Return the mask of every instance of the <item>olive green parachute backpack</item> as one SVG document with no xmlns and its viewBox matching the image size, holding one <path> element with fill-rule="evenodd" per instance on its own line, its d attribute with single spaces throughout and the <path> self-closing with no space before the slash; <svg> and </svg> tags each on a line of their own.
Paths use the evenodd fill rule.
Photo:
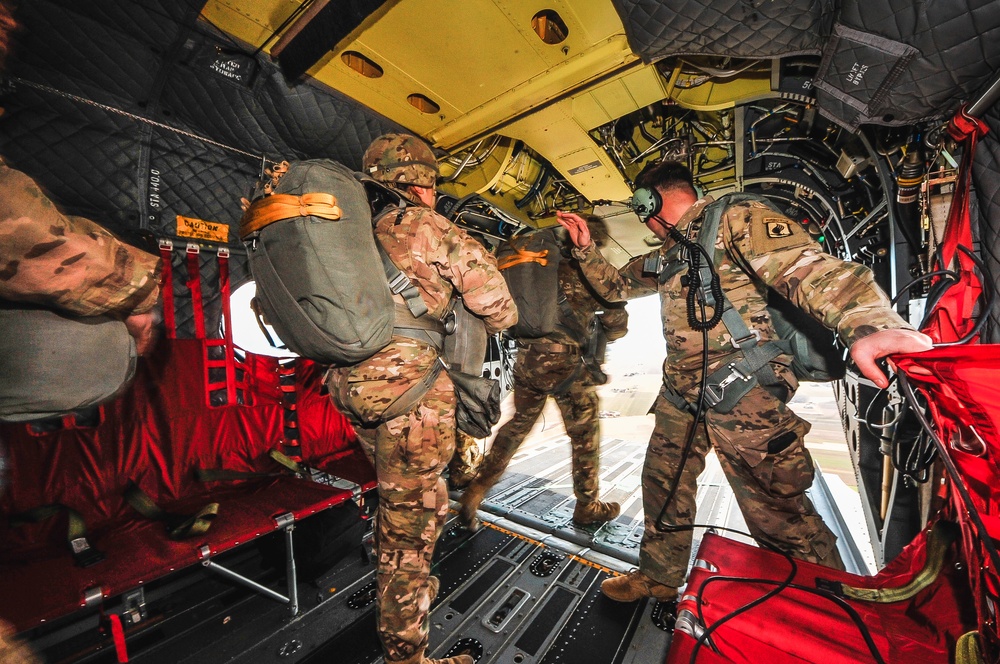
<svg viewBox="0 0 1000 664">
<path fill-rule="evenodd" d="M 497 264 L 508 285 L 509 290 L 518 310 L 518 321 L 507 333 L 516 338 L 540 338 L 552 333 L 555 329 L 559 318 L 559 291 L 558 271 L 560 259 L 560 243 L 554 227 L 519 234 L 501 243 L 497 250 Z"/>
<path fill-rule="evenodd" d="M 290 349 L 302 356 L 324 364 L 343 366 L 359 363 L 388 345 L 395 328 L 422 327 L 437 331 L 441 323 L 423 315 L 428 311 L 416 289 L 392 262 L 374 238 L 373 226 L 383 213 L 400 212 L 407 204 L 402 197 L 375 202 L 369 191 L 376 189 L 384 196 L 388 189 L 328 158 L 280 163 L 257 189 L 241 223 L 241 236 L 247 249 L 251 272 L 257 284 L 257 303 L 263 316 Z M 391 295 L 401 293 L 409 310 L 397 311 Z M 377 203 L 379 214 L 373 219 L 372 206 Z"/>
</svg>

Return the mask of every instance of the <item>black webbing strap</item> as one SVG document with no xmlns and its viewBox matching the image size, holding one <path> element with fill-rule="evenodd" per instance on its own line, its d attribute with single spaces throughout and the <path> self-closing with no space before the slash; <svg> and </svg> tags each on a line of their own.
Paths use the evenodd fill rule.
<svg viewBox="0 0 1000 664">
<path fill-rule="evenodd" d="M 406 413 L 421 400 L 437 379 L 443 366 L 441 362 L 437 360 L 421 379 L 415 383 L 395 400 L 383 413 L 382 420 L 387 421 Z"/>
<path fill-rule="evenodd" d="M 218 513 L 219 503 L 209 503 L 192 514 L 179 514 L 168 512 L 162 509 L 131 480 L 126 487 L 124 497 L 127 503 L 140 514 L 152 520 L 164 522 L 170 539 L 177 540 L 206 533 Z"/>
<path fill-rule="evenodd" d="M 418 290 L 409 279 L 392 261 L 376 236 L 375 244 L 381 259 L 385 275 L 391 292 L 402 296 L 414 318 L 419 318 L 428 312 L 427 308 L 420 295 Z M 373 228 L 385 217 L 390 214 L 396 214 L 397 218 L 395 223 L 398 223 L 407 207 L 405 203 L 401 202 L 395 206 L 388 206 L 372 218 L 372 224 Z"/>
<path fill-rule="evenodd" d="M 40 506 L 27 511 L 12 515 L 9 520 L 10 527 L 15 527 L 28 523 L 39 523 L 60 513 L 66 513 L 68 523 L 66 540 L 77 566 L 82 567 L 88 567 L 105 559 L 105 554 L 95 548 L 89 543 L 85 521 L 79 511 L 60 503 L 54 503 Z"/>
<path fill-rule="evenodd" d="M 417 317 L 413 316 L 410 310 L 395 302 L 395 316 L 393 334 L 410 338 L 432 345 L 439 353 L 443 350 L 446 328 L 440 320 L 428 315 Z"/>
<path fill-rule="evenodd" d="M 759 332 L 750 329 L 739 313 L 732 305 L 727 296 L 722 293 L 722 321 L 729 333 L 734 347 L 742 354 L 742 359 L 728 364 L 711 374 L 707 381 L 705 400 L 708 407 L 722 413 L 730 412 L 737 402 L 756 385 L 768 386 L 778 384 L 779 380 L 769 362 L 779 355 L 790 352 L 788 344 L 774 340 L 759 345 Z M 763 200 L 759 197 L 748 194 L 728 194 L 704 209 L 702 225 L 698 232 L 697 242 L 703 247 L 709 256 L 715 256 L 715 247 L 722 215 L 725 209 L 737 203 L 748 200 Z M 712 266 L 701 266 L 702 295 L 707 306 L 716 307 L 716 301 L 710 290 Z"/>
</svg>

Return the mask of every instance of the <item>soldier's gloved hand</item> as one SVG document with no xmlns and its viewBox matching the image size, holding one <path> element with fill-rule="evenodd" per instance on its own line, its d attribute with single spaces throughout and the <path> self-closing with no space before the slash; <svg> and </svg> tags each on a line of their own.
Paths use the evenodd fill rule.
<svg viewBox="0 0 1000 664">
<path fill-rule="evenodd" d="M 158 339 L 157 315 L 152 311 L 141 314 L 134 314 L 124 319 L 124 322 L 130 334 L 135 340 L 137 352 L 140 356 L 147 354 L 152 350 Z"/>
<path fill-rule="evenodd" d="M 862 374 L 874 382 L 879 388 L 886 388 L 890 382 L 876 363 L 879 358 L 894 354 L 917 353 L 932 349 L 933 344 L 931 338 L 923 333 L 907 329 L 889 329 L 876 332 L 858 340 L 850 347 L 850 354 Z"/>
<path fill-rule="evenodd" d="M 577 248 L 586 248 L 592 244 L 591 234 L 589 228 L 585 219 L 580 214 L 557 211 L 556 214 L 557 221 L 569 232 L 570 239 Z"/>
</svg>

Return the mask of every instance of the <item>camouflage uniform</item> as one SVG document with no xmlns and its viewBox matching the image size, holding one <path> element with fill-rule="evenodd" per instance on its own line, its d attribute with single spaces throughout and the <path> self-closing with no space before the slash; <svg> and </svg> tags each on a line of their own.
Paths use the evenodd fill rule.
<svg viewBox="0 0 1000 664">
<path fill-rule="evenodd" d="M 591 374 L 585 369 L 581 357 L 589 323 L 596 312 L 604 310 L 599 316 L 609 341 L 623 337 L 627 330 L 627 312 L 622 308 L 606 308 L 596 300 L 581 278 L 575 261 L 563 260 L 559 267 L 559 285 L 568 302 L 560 308 L 559 322 L 552 333 L 542 338 L 519 341 L 519 350 L 514 369 L 514 415 L 498 432 L 480 468 L 475 484 L 482 486 L 484 492 L 497 482 L 540 415 L 548 396 L 552 395 L 559 407 L 567 433 L 570 438 L 574 493 L 579 503 L 591 503 L 599 499 L 599 401 Z"/>
<path fill-rule="evenodd" d="M 84 218 L 63 216 L 32 179 L 0 162 L 0 299 L 41 304 L 83 316 L 111 313 L 124 317 L 148 312 L 155 305 L 159 292 L 159 258 L 123 243 L 95 223 Z"/>
<path fill-rule="evenodd" d="M 802 559 L 842 568 L 834 537 L 804 493 L 813 480 L 813 463 L 802 441 L 810 427 L 769 391 L 758 385 L 742 398 L 731 413 L 724 414 L 709 410 L 695 437 L 673 501 L 663 513 L 662 524 L 689 525 L 695 518 L 697 481 L 710 445 L 715 448 L 753 536 Z M 869 268 L 828 256 L 800 225 L 753 201 L 730 206 L 723 214 L 716 249 L 716 265 L 724 292 L 750 328 L 759 332 L 761 343 L 776 338 L 766 306 L 766 289 L 740 269 L 735 257 L 752 268 L 762 282 L 772 287 L 839 335 L 845 346 L 878 330 L 911 327 L 891 309 L 888 299 L 875 283 Z M 575 251 L 589 280 L 605 299 L 622 300 L 659 292 L 667 357 L 664 363 L 664 386 L 654 405 L 655 423 L 642 473 L 645 531 L 640 553 L 640 571 L 657 582 L 676 588 L 684 582 L 692 537 L 691 531 L 661 532 L 655 527 L 672 483 L 693 416 L 673 405 L 664 395 L 671 389 L 694 404 L 701 384 L 702 335 L 687 324 L 683 270 L 660 286 L 656 276 L 643 272 L 643 256 L 616 270 L 591 248 Z M 739 358 L 726 327 L 720 324 L 708 333 L 709 373 Z M 788 387 L 787 399 L 798 386 L 787 355 L 780 355 L 770 363 L 779 379 Z M 678 230 L 696 239 L 692 225 L 712 198 L 699 200 L 677 223 Z M 668 240 L 658 252 L 665 255 L 674 242 Z"/>
<path fill-rule="evenodd" d="M 438 359 L 438 351 L 427 343 L 396 335 L 387 347 L 356 366 L 331 370 L 327 383 L 338 407 L 351 419 L 363 448 L 375 467 L 380 497 L 376 533 L 378 564 L 378 629 L 388 661 L 406 660 L 425 651 L 428 641 L 427 617 L 431 601 L 428 582 L 434 546 L 442 530 L 449 503 L 442 471 L 453 455 L 456 433 L 454 388 L 448 374 L 442 371 L 420 402 L 408 412 L 383 423 L 379 418 L 387 406 L 432 370 Z M 461 293 L 467 308 L 484 319 L 491 334 L 515 324 L 518 314 L 493 256 L 463 230 L 426 207 L 412 207 L 400 216 L 389 215 L 376 226 L 376 236 L 392 260 L 419 290 L 432 318 L 443 318 L 455 291 Z"/>
<path fill-rule="evenodd" d="M 456 433 L 456 446 L 454 454 L 448 465 L 448 483 L 450 489 L 460 489 L 465 487 L 476 475 L 483 460 L 484 456 L 476 438 L 458 429 Z"/>
</svg>

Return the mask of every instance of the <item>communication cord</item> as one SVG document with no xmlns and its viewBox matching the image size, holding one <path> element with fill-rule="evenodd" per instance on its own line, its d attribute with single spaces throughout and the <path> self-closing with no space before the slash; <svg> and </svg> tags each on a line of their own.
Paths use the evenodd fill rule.
<svg viewBox="0 0 1000 664">
<path fill-rule="evenodd" d="M 781 582 L 770 579 L 717 576 L 707 579 L 696 591 L 696 604 L 699 623 L 705 625 L 705 620 L 702 602 L 705 589 L 711 582 L 749 583 L 763 585 L 775 585 L 774 589 L 723 616 L 706 629 L 697 639 L 688 664 L 695 664 L 700 649 L 705 642 L 716 652 L 720 654 L 719 650 L 710 637 L 720 626 L 781 593 L 787 588 L 791 588 L 812 594 L 832 601 L 845 611 L 854 623 L 869 649 L 874 661 L 880 664 L 886 664 L 879 651 L 869 630 L 855 609 L 847 602 L 828 591 L 792 583 L 797 573 L 797 563 L 791 555 L 766 542 L 759 542 L 763 547 L 784 557 L 790 565 L 789 575 Z M 675 526 L 675 531 L 703 528 L 711 530 L 731 532 L 752 538 L 751 534 L 735 529 L 705 524 L 693 524 L 685 526 Z"/>
<path fill-rule="evenodd" d="M 702 332 L 701 383 L 692 421 L 687 431 L 680 459 L 671 482 L 669 491 L 654 526 L 659 532 L 676 532 L 687 527 L 663 523 L 664 516 L 676 493 L 682 473 L 689 457 L 697 431 L 705 412 L 705 395 L 707 391 L 708 365 L 708 331 L 717 325 L 721 319 L 723 307 L 723 298 L 719 277 L 715 269 L 714 262 L 701 245 L 688 239 L 670 224 L 668 228 L 669 237 L 687 249 L 686 255 L 689 266 L 688 279 L 687 315 L 689 326 Z M 708 261 L 707 265 L 712 274 L 711 283 L 712 294 L 716 302 L 712 318 L 706 319 L 704 298 L 696 297 L 701 292 L 700 283 L 700 258 L 703 254 Z"/>
</svg>

